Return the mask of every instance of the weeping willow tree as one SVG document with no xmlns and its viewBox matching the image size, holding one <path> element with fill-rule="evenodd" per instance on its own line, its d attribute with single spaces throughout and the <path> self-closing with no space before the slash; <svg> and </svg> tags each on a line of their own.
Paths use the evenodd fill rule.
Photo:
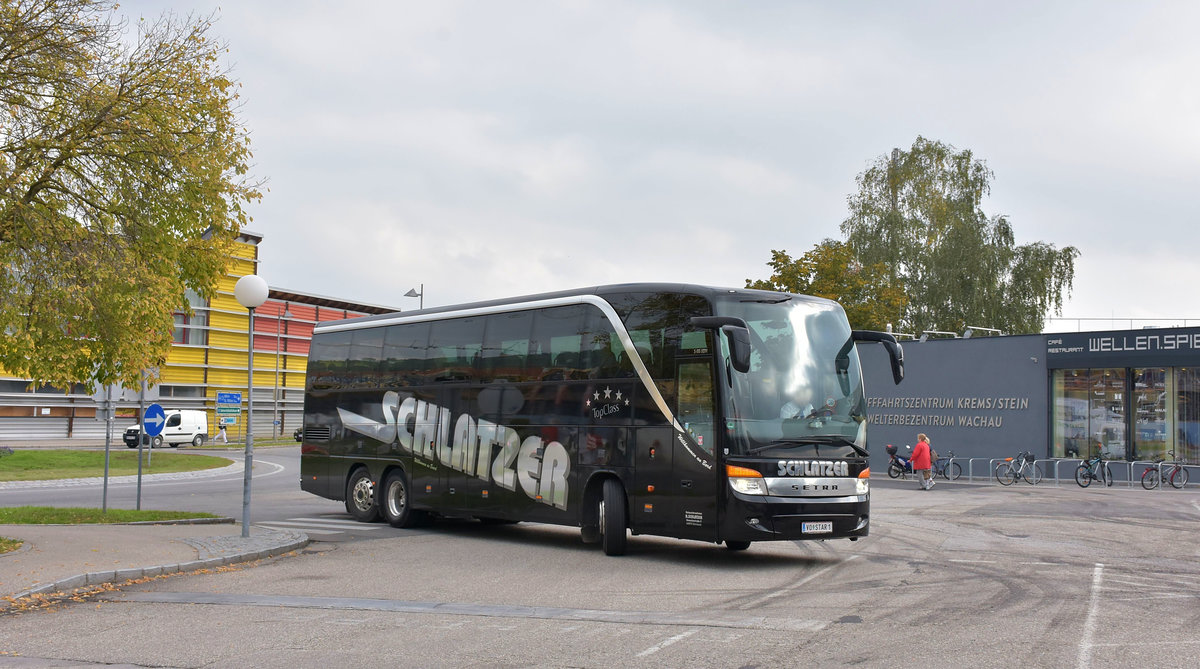
<svg viewBox="0 0 1200 669">
<path fill-rule="evenodd" d="M 857 179 L 858 190 L 848 198 L 850 214 L 840 227 L 858 262 L 866 266 L 882 265 L 892 281 L 901 285 L 907 298 L 889 318 L 898 331 L 948 330 L 957 332 L 969 325 L 996 328 L 1010 334 L 1040 332 L 1049 313 L 1061 314 L 1064 292 L 1069 296 L 1078 250 L 1070 245 L 1061 249 L 1042 241 L 1017 246 L 1011 222 L 1004 216 L 987 216 L 981 203 L 989 193 L 993 173 L 968 150 L 959 151 L 949 145 L 919 137 L 908 151 L 898 149 L 875 160 Z"/>
<path fill-rule="evenodd" d="M 142 368 L 159 365 L 170 348 L 174 312 L 188 309 L 187 290 L 209 299 L 225 270 L 233 240 L 249 218 L 243 206 L 259 197 L 258 186 L 248 179 L 249 137 L 237 118 L 237 85 L 219 62 L 226 46 L 212 35 L 211 19 L 167 16 L 130 25 L 116 18 L 116 4 L 103 0 L 0 0 L 0 251 L 0 366 L 8 373 L 65 388 L 76 382 L 135 382 Z"/>
</svg>

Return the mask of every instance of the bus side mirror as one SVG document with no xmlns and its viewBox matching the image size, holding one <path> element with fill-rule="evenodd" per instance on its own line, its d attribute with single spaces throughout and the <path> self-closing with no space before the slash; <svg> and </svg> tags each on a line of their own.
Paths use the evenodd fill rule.
<svg viewBox="0 0 1200 669">
<path fill-rule="evenodd" d="M 731 364 L 734 370 L 740 373 L 747 373 L 750 368 L 751 343 L 747 324 L 741 318 L 722 316 L 698 316 L 690 318 L 690 324 L 696 327 L 708 329 L 720 328 L 721 332 L 728 338 L 731 357 Z"/>
<path fill-rule="evenodd" d="M 750 368 L 751 346 L 748 328 L 735 325 L 724 325 L 721 329 L 728 339 L 731 353 L 731 364 L 734 370 L 740 373 L 747 373 Z"/>
<path fill-rule="evenodd" d="M 888 352 L 891 364 L 894 383 L 898 384 L 904 379 L 904 360 L 902 348 L 893 335 L 884 332 L 855 330 L 852 333 L 852 340 L 857 341 L 877 342 L 882 344 Z"/>
</svg>

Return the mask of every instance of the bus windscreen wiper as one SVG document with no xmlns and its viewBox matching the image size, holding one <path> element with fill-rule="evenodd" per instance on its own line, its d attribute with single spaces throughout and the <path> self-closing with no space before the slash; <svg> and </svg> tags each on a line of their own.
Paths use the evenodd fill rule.
<svg viewBox="0 0 1200 669">
<path fill-rule="evenodd" d="M 808 437 L 776 440 L 769 444 L 750 449 L 747 454 L 752 455 L 774 448 L 788 448 L 809 445 L 817 446 L 824 445 L 835 445 L 850 446 L 857 453 L 864 456 L 868 454 L 866 450 L 859 447 L 848 437 L 841 435 L 814 435 Z"/>
<path fill-rule="evenodd" d="M 792 300 L 792 296 L 789 295 L 773 299 L 742 299 L 738 302 L 747 303 L 777 304 Z"/>
</svg>

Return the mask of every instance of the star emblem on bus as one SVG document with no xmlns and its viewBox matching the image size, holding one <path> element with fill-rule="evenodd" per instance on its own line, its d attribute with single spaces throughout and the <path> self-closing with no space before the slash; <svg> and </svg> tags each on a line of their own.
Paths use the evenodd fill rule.
<svg viewBox="0 0 1200 669">
<path fill-rule="evenodd" d="M 586 400 L 585 406 L 591 407 L 593 401 L 600 402 L 602 393 L 604 401 L 614 400 L 618 403 L 622 403 L 627 406 L 630 400 L 624 398 L 623 393 L 619 390 L 614 391 L 607 385 L 603 391 L 598 390 L 593 393 L 591 399 Z"/>
</svg>

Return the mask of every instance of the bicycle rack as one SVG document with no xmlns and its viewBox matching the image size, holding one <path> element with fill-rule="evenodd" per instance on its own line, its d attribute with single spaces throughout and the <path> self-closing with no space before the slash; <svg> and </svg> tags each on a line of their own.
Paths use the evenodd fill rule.
<svg viewBox="0 0 1200 669">
<path fill-rule="evenodd" d="M 1141 474 L 1144 475 L 1145 470 L 1153 467 L 1157 469 L 1159 474 L 1159 484 L 1158 488 L 1163 491 L 1171 485 L 1163 478 L 1163 470 L 1164 466 L 1173 467 L 1175 463 L 1167 461 L 1159 461 L 1155 462 L 1147 461 L 1134 461 L 1130 463 L 1132 472 L 1132 465 L 1136 464 L 1147 465 L 1142 469 Z M 1200 469 L 1200 466 L 1181 463 L 1181 468 L 1187 470 L 1196 469 Z M 1188 471 L 1189 483 L 1193 475 L 1191 471 Z"/>
<path fill-rule="evenodd" d="M 1061 485 L 1061 478 L 1059 472 L 1059 467 L 1062 463 L 1067 462 L 1080 463 L 1075 466 L 1075 470 L 1086 461 L 1076 458 L 1055 458 L 1050 460 L 1055 463 L 1055 474 L 1054 476 L 1056 485 Z"/>
<path fill-rule="evenodd" d="M 1140 483 L 1140 474 L 1148 467 L 1159 467 L 1161 477 L 1162 465 L 1170 466 L 1174 463 L 1164 462 L 1104 460 L 1113 474 L 1114 484 L 1122 479 L 1118 474 L 1124 474 L 1126 487 L 1131 488 Z M 1068 481 L 1074 483 L 1074 470 L 1087 461 L 1080 458 L 1048 458 L 1035 460 L 1035 464 L 1046 463 L 1042 470 L 1048 473 L 1052 462 L 1054 485 L 1062 486 L 1061 466 L 1065 463 L 1072 466 L 1069 470 L 1071 477 Z M 1006 461 L 1008 458 L 990 458 L 975 457 L 971 458 L 950 458 L 950 462 L 967 460 L 967 482 L 976 482 L 975 466 L 977 461 L 987 461 L 987 472 L 981 477 L 993 484 L 1000 485 L 995 477 L 995 470 L 998 463 Z M 1200 465 L 1182 464 L 1181 466 L 1189 471 L 1189 486 L 1200 486 Z M 1138 471 L 1139 476 L 1135 479 L 1134 473 L 1134 464 L 1144 467 Z M 1169 484 L 1164 485 L 1160 483 L 1160 488 L 1169 487 Z M 1042 481 L 1047 481 L 1051 477 L 1047 476 Z"/>
<path fill-rule="evenodd" d="M 1006 458 L 990 458 L 975 457 L 973 458 L 965 458 L 967 465 L 967 482 L 975 482 L 976 477 L 974 471 L 976 461 L 988 461 L 988 470 L 986 474 L 982 476 L 982 479 L 991 481 L 993 483 L 997 483 L 994 478 L 995 464 L 1004 461 Z M 964 458 L 960 458 L 956 457 L 951 460 L 963 461 Z"/>
</svg>

